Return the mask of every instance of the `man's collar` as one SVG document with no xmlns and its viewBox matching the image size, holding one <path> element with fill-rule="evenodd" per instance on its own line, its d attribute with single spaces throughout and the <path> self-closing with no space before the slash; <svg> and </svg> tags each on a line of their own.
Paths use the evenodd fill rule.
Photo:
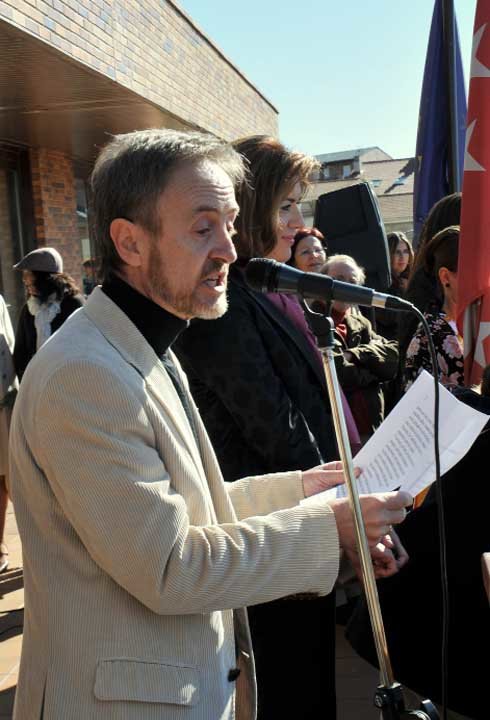
<svg viewBox="0 0 490 720">
<path fill-rule="evenodd" d="M 188 327 L 188 322 L 170 313 L 139 292 L 119 277 L 114 276 L 102 284 L 102 290 L 127 316 L 140 332 L 152 348 L 158 357 L 161 357 L 172 344 L 180 333 Z"/>
</svg>

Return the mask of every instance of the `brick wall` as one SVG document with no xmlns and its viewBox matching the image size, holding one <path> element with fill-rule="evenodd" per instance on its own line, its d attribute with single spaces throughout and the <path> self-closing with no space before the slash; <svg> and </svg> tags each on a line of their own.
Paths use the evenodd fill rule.
<svg viewBox="0 0 490 720">
<path fill-rule="evenodd" d="M 154 103 L 187 123 L 205 129 L 227 139 L 234 139 L 248 134 L 261 133 L 277 134 L 277 111 L 200 30 L 173 0 L 43 0 L 0 0 L 0 19 L 10 22 Z"/>
<path fill-rule="evenodd" d="M 36 237 L 38 246 L 49 246 L 57 248 L 64 259 L 64 270 L 74 278 L 81 287 L 81 265 L 82 259 L 76 210 L 76 195 L 72 161 L 62 153 L 41 148 L 30 150 L 34 213 L 36 228 Z"/>
</svg>

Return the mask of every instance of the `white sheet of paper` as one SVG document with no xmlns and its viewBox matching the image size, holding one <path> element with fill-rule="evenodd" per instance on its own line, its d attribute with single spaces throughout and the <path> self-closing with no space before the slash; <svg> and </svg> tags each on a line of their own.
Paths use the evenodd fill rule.
<svg viewBox="0 0 490 720">
<path fill-rule="evenodd" d="M 354 466 L 361 468 L 362 472 L 356 483 L 359 494 L 388 491 L 398 487 L 415 495 L 435 481 L 435 467 L 433 433 L 434 401 L 434 386 L 433 377 L 424 370 L 354 459 Z M 474 409 L 457 400 L 447 389 L 440 385 L 439 435 L 441 475 L 451 469 L 468 451 L 490 418 L 489 416 Z M 314 497 L 324 500 L 347 496 L 347 487 L 343 485 Z"/>
</svg>

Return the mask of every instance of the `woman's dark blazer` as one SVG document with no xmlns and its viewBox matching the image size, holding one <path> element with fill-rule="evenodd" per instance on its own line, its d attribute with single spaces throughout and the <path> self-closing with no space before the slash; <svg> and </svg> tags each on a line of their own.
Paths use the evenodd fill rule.
<svg viewBox="0 0 490 720">
<path fill-rule="evenodd" d="M 338 458 L 322 368 L 310 345 L 301 332 L 264 296 L 247 288 L 240 269 L 231 268 L 229 285 L 229 309 L 221 319 L 209 321 L 194 321 L 180 337 L 175 349 L 188 375 L 192 391 L 214 446 L 225 480 L 232 481 L 244 476 L 285 470 L 306 469 L 324 461 Z M 312 599 L 291 598 L 248 608 L 257 669 L 259 708 L 259 720 L 274 718 L 298 718 L 315 720 L 322 716 L 335 719 L 335 649 L 334 594 L 325 597 Z"/>
<path fill-rule="evenodd" d="M 246 287 L 241 271 L 232 267 L 229 284 L 229 309 L 219 320 L 195 320 L 178 339 L 175 350 L 189 378 L 191 388 L 218 457 L 225 480 L 230 481 L 250 475 L 309 468 L 319 463 L 338 457 L 322 367 L 305 337 L 280 310 L 264 296 Z"/>
</svg>

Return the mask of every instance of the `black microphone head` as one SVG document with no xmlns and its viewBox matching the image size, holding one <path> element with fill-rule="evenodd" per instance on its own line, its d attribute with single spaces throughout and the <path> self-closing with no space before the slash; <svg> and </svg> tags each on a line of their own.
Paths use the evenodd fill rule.
<svg viewBox="0 0 490 720">
<path fill-rule="evenodd" d="M 274 260 L 265 258 L 253 258 L 248 263 L 245 270 L 245 276 L 247 284 L 254 290 L 260 292 L 275 292 L 275 280 L 278 268 L 281 265 Z"/>
</svg>

